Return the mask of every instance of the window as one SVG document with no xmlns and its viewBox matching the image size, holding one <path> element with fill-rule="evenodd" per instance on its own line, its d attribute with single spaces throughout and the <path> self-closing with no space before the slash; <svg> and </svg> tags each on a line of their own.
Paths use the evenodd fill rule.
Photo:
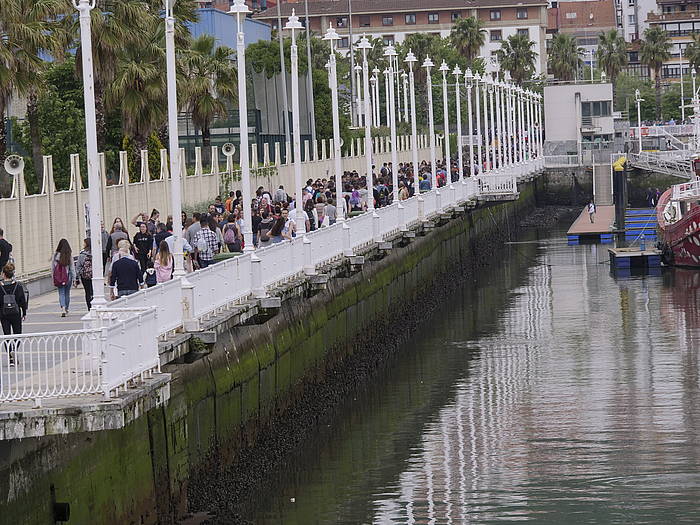
<svg viewBox="0 0 700 525">
<path fill-rule="evenodd" d="M 611 101 L 593 101 L 591 102 L 582 102 L 582 117 L 607 117 L 611 116 Z"/>
<path fill-rule="evenodd" d="M 636 0 L 628 0 L 628 6 L 630 7 L 634 7 L 636 2 L 634 1 Z"/>
<path fill-rule="evenodd" d="M 392 26 L 393 24 L 393 16 L 391 15 L 384 15 L 382 19 L 382 25 L 387 26 Z"/>
<path fill-rule="evenodd" d="M 498 9 L 494 9 L 490 10 L 490 20 L 501 20 L 501 11 Z"/>
<path fill-rule="evenodd" d="M 348 37 L 341 37 L 340 41 L 339 39 L 338 47 L 341 48 L 348 48 L 349 46 L 349 41 Z"/>
<path fill-rule="evenodd" d="M 490 41 L 493 42 L 501 41 L 502 39 L 502 31 L 500 30 L 491 30 L 490 33 Z"/>
<path fill-rule="evenodd" d="M 520 35 L 527 37 L 529 37 L 529 29 L 525 28 L 521 28 L 517 29 L 517 34 Z"/>
<path fill-rule="evenodd" d="M 636 16 L 635 14 L 631 14 L 629 15 L 628 16 L 628 23 L 631 24 L 636 24 Z"/>
<path fill-rule="evenodd" d="M 460 12 L 452 12 L 451 15 L 451 21 L 454 22 L 455 22 L 460 18 L 461 14 Z"/>
<path fill-rule="evenodd" d="M 638 51 L 630 51 L 629 54 L 629 62 L 633 62 L 634 63 L 639 62 L 639 55 Z"/>
<path fill-rule="evenodd" d="M 371 24 L 371 19 L 370 15 L 360 15 L 359 19 L 359 23 L 360 27 L 369 27 Z"/>
<path fill-rule="evenodd" d="M 416 23 L 416 17 L 415 13 L 411 13 L 413 14 L 406 14 L 405 17 L 405 24 L 408 25 L 415 25 Z"/>
<path fill-rule="evenodd" d="M 337 17 L 336 20 L 336 26 L 339 28 L 347 28 L 348 26 L 348 17 Z"/>
<path fill-rule="evenodd" d="M 395 39 L 394 35 L 383 35 L 383 42 L 384 46 L 394 45 L 395 41 Z"/>
<path fill-rule="evenodd" d="M 428 23 L 431 24 L 435 24 L 439 23 L 439 13 L 435 12 L 431 13 L 428 13 Z"/>
<path fill-rule="evenodd" d="M 517 9 L 516 18 L 519 19 L 527 19 L 528 17 L 528 12 L 527 8 L 519 8 Z"/>
</svg>

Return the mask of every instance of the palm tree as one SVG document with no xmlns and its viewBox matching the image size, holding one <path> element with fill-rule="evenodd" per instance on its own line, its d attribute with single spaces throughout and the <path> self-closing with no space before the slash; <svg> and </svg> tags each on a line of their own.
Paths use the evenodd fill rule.
<svg viewBox="0 0 700 525">
<path fill-rule="evenodd" d="M 578 70 L 582 63 L 581 57 L 583 50 L 577 44 L 575 37 L 564 33 L 557 33 L 552 41 L 552 45 L 549 57 L 548 65 L 556 79 L 566 81 L 574 80 Z"/>
<path fill-rule="evenodd" d="M 185 79 L 183 92 L 185 93 L 186 107 L 191 112 L 194 125 L 202 131 L 202 144 L 206 153 L 210 150 L 210 130 L 211 124 L 215 118 L 225 116 L 227 110 L 225 101 L 234 99 L 237 93 L 236 70 L 233 60 L 234 50 L 225 46 L 216 47 L 216 37 L 209 35 L 202 35 L 192 42 L 190 49 L 183 53 L 182 60 L 182 67 Z"/>
<path fill-rule="evenodd" d="M 644 38 L 641 43 L 640 52 L 640 61 L 654 71 L 656 98 L 656 119 L 661 118 L 661 70 L 663 63 L 670 58 L 670 49 L 672 45 L 665 30 L 658 26 L 647 28 L 644 32 Z"/>
<path fill-rule="evenodd" d="M 685 49 L 685 56 L 688 60 L 691 66 L 696 72 L 696 73 L 700 72 L 700 33 L 693 33 L 689 36 L 693 39 L 692 40 Z"/>
<path fill-rule="evenodd" d="M 509 37 L 505 40 L 501 42 L 501 48 L 496 51 L 497 57 L 501 67 L 507 71 L 509 71 L 514 82 L 520 84 L 531 77 L 534 71 L 534 63 L 537 57 L 537 53 L 532 50 L 534 43 L 527 35 L 516 34 Z"/>
<path fill-rule="evenodd" d="M 602 32 L 599 36 L 599 42 L 597 52 L 597 56 L 600 66 L 606 73 L 610 81 L 614 82 L 618 75 L 627 64 L 628 60 L 627 51 L 627 45 L 623 36 L 614 29 L 607 32 Z"/>
<path fill-rule="evenodd" d="M 471 62 L 478 55 L 481 48 L 485 44 L 486 31 L 483 27 L 483 22 L 475 17 L 459 18 L 450 32 L 450 38 L 455 48 L 459 51 Z"/>
<path fill-rule="evenodd" d="M 0 5 L 0 161 L 4 160 L 7 153 L 7 138 L 5 132 L 4 116 L 10 97 L 30 95 L 30 99 L 36 99 L 35 90 L 40 84 L 40 75 L 46 64 L 39 56 L 40 52 L 52 49 L 51 22 L 59 14 L 67 11 L 71 7 L 66 0 L 37 0 L 30 2 L 23 0 L 1 0 Z M 41 158 L 40 141 L 33 141 L 34 158 Z M 36 119 L 29 118 L 34 127 L 32 137 L 37 136 Z M 36 116 L 31 111 L 30 104 L 30 117 Z M 41 166 L 35 166 L 37 174 Z"/>
</svg>

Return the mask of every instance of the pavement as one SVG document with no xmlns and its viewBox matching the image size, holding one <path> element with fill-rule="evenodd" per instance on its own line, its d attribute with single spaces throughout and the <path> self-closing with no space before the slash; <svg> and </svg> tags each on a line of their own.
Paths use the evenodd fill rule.
<svg viewBox="0 0 700 525">
<path fill-rule="evenodd" d="M 69 315 L 62 319 L 57 290 L 38 296 L 29 298 L 29 308 L 27 316 L 23 324 L 23 333 L 39 333 L 59 331 L 77 330 L 83 327 L 81 319 L 87 312 L 83 286 L 78 287 L 72 286 L 71 291 Z"/>
</svg>

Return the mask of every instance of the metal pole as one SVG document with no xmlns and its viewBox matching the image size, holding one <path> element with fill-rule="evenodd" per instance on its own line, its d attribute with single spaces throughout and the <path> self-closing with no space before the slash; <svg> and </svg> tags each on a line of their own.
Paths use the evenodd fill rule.
<svg viewBox="0 0 700 525">
<path fill-rule="evenodd" d="M 683 123 L 685 120 L 685 107 L 683 79 L 683 65 L 684 63 L 681 56 L 680 67 L 680 88 L 681 104 L 680 109 L 681 107 L 681 117 Z"/>
<path fill-rule="evenodd" d="M 474 86 L 474 78 L 471 70 L 469 67 L 465 74 L 465 83 L 467 98 L 468 120 L 469 138 L 470 136 L 469 147 L 469 176 L 474 175 L 474 151 L 472 127 L 472 120 L 473 116 L 472 109 L 472 89 Z M 477 101 L 478 99 L 478 93 L 477 95 Z M 461 150 L 461 143 L 460 148 Z"/>
<path fill-rule="evenodd" d="M 374 210 L 373 185 L 372 160 L 373 152 L 370 120 L 365 117 L 365 145 L 366 173 L 367 189 L 368 193 L 367 198 L 368 210 Z M 364 34 L 357 46 L 362 50 L 363 62 L 362 66 L 363 80 L 364 112 L 366 117 L 370 110 L 369 105 L 369 72 L 367 56 L 367 50 L 372 47 Z"/>
<path fill-rule="evenodd" d="M 97 141 L 95 98 L 94 92 L 91 31 L 91 11 L 95 6 L 95 0 L 80 0 L 74 3 L 74 7 L 79 11 L 82 58 L 82 67 L 84 96 L 87 156 L 89 209 L 89 223 L 93 273 L 92 277 L 93 291 L 92 306 L 100 306 L 106 303 L 104 295 L 104 272 L 102 256 L 102 239 L 101 226 L 102 222 L 101 181 Z"/>
<path fill-rule="evenodd" d="M 398 202 L 399 198 L 398 189 L 398 155 L 397 148 L 396 125 L 396 106 L 395 102 L 392 81 L 390 89 L 390 100 L 389 109 L 391 114 L 390 119 L 391 150 L 392 168 L 393 202 Z M 388 57 L 390 66 L 389 75 L 394 75 L 393 66 L 394 68 L 394 58 L 398 55 L 393 46 L 389 45 L 385 50 L 384 55 Z"/>
<path fill-rule="evenodd" d="M 488 117 L 488 97 L 487 93 L 488 89 L 488 84 L 489 80 L 488 77 L 484 76 L 482 85 L 483 105 L 483 120 L 484 124 L 483 128 L 484 138 L 484 159 L 489 167 L 491 167 L 491 161 L 489 157 L 490 153 L 489 144 Z"/>
<path fill-rule="evenodd" d="M 642 145 L 641 122 L 641 115 L 640 108 L 641 100 L 643 100 L 639 98 L 639 90 L 636 90 L 637 114 L 638 112 L 638 126 L 637 131 L 638 139 L 639 153 L 642 154 Z"/>
<path fill-rule="evenodd" d="M 404 69 L 401 74 L 403 82 L 404 109 L 404 121 L 407 122 L 409 121 L 408 94 L 408 76 Z"/>
<path fill-rule="evenodd" d="M 474 82 L 475 89 L 476 111 L 476 121 L 478 141 L 477 144 L 477 159 L 476 163 L 479 167 L 479 173 L 481 172 L 482 162 L 482 145 L 481 122 L 480 92 L 480 82 L 481 78 L 478 71 L 475 76 L 475 84 Z M 473 126 L 470 118 L 469 128 L 470 136 L 473 131 Z M 473 169 L 473 166 L 470 166 L 470 175 L 474 175 L 476 170 Z"/>
<path fill-rule="evenodd" d="M 351 99 L 351 123 L 355 126 L 360 126 L 359 115 L 359 107 L 357 104 L 356 95 L 359 91 L 359 84 L 356 86 L 354 78 L 352 73 L 355 67 L 354 54 L 354 46 L 352 26 L 352 0 L 348 0 L 348 20 L 349 42 L 350 66 Z"/>
<path fill-rule="evenodd" d="M 312 71 L 312 64 L 310 26 L 308 11 L 308 0 L 305 0 L 305 24 L 307 60 L 307 99 L 308 113 L 310 120 L 310 126 L 312 144 L 311 155 L 315 155 L 317 144 L 314 98 Z M 314 157 L 314 160 L 319 160 Z"/>
<path fill-rule="evenodd" d="M 235 13 L 237 21 L 237 64 L 238 86 L 239 122 L 240 138 L 240 163 L 242 178 L 242 192 L 243 204 L 242 209 L 244 248 L 245 252 L 254 250 L 253 239 L 251 205 L 252 201 L 249 158 L 250 152 L 248 130 L 247 97 L 244 32 L 241 17 L 245 20 L 245 14 L 250 11 L 243 0 L 234 0 L 234 4 L 230 7 L 230 12 Z M 297 131 L 297 121 L 295 121 L 295 138 Z"/>
<path fill-rule="evenodd" d="M 490 121 L 491 137 L 491 142 L 490 146 L 491 150 L 491 170 L 497 169 L 496 158 L 496 133 L 495 116 L 494 91 L 494 80 L 490 79 L 488 84 L 489 90 Z"/>
<path fill-rule="evenodd" d="M 342 182 L 343 169 L 342 166 L 339 112 L 338 89 L 337 69 L 336 65 L 335 44 L 340 37 L 330 24 L 329 28 L 325 35 L 324 39 L 330 42 L 330 55 L 329 62 L 330 68 L 329 82 L 331 91 L 332 105 L 333 131 L 333 155 L 335 176 L 336 196 L 336 205 L 337 221 L 342 222 L 345 218 L 345 207 L 344 200 L 342 196 L 343 191 Z"/>
<path fill-rule="evenodd" d="M 169 153 L 169 159 L 171 186 L 171 204 L 173 220 L 174 251 L 173 256 L 174 262 L 173 277 L 180 277 L 185 274 L 183 248 L 183 226 L 181 218 L 181 191 L 180 168 L 180 154 L 177 115 L 178 110 L 177 95 L 175 47 L 174 39 L 175 19 L 173 15 L 174 1 L 165 0 L 165 22 L 167 94 Z"/>
<path fill-rule="evenodd" d="M 529 155 L 528 159 L 532 160 L 534 156 L 533 132 L 533 120 L 532 93 L 528 90 L 526 94 L 527 98 L 527 116 L 528 136 L 527 134 L 528 142 L 528 151 Z"/>
<path fill-rule="evenodd" d="M 455 77 L 455 90 L 456 112 L 457 140 L 458 173 L 458 180 L 462 179 L 464 170 L 463 155 L 462 132 L 461 105 L 460 94 L 462 70 L 456 65 L 452 73 Z M 470 153 L 472 147 L 470 139 Z M 469 93 L 467 97 L 471 97 Z"/>
<path fill-rule="evenodd" d="M 301 144 L 299 124 L 299 87 L 298 64 L 298 51 L 296 40 L 295 30 L 301 30 L 302 26 L 293 9 L 285 28 L 291 30 L 291 72 L 292 102 L 292 114 L 294 165 L 295 187 L 295 220 L 297 233 L 306 233 L 306 218 L 303 209 L 303 188 L 301 158 Z"/>
<path fill-rule="evenodd" d="M 283 39 L 282 30 L 283 30 L 280 9 L 281 0 L 277 2 L 278 39 L 280 54 L 280 66 L 281 64 L 280 80 L 282 89 L 283 107 L 284 112 L 283 119 L 284 123 L 285 145 L 285 155 L 288 164 L 289 162 L 289 153 L 286 149 L 286 144 L 290 144 L 290 132 L 289 113 L 287 89 L 286 74 Z"/>
<path fill-rule="evenodd" d="M 389 102 L 390 100 L 390 85 L 392 81 L 389 76 L 389 69 L 385 68 L 384 72 L 383 70 L 385 81 L 385 100 L 386 122 L 386 126 L 389 127 L 390 125 Z"/>
<path fill-rule="evenodd" d="M 450 139 L 449 118 L 449 112 L 447 86 L 447 80 L 446 76 L 449 69 L 444 59 L 439 69 L 442 73 L 443 108 L 443 123 L 444 143 L 445 167 L 447 182 L 452 186 L 451 165 Z"/>
<path fill-rule="evenodd" d="M 427 76 L 428 111 L 430 151 L 431 171 L 431 180 L 433 189 L 438 189 L 436 169 L 436 146 L 434 124 L 433 103 L 432 82 L 430 70 L 434 65 L 430 58 L 427 56 L 422 66 L 426 68 Z"/>
<path fill-rule="evenodd" d="M 495 110 L 496 123 L 495 124 L 495 131 L 497 139 L 495 142 L 494 146 L 496 154 L 496 162 L 495 166 L 497 170 L 503 167 L 502 156 L 502 139 L 501 112 L 500 81 L 495 79 L 494 86 Z"/>
<path fill-rule="evenodd" d="M 397 114 L 394 116 L 398 118 L 398 121 L 401 121 L 402 112 L 401 107 L 401 94 L 399 73 L 398 60 L 398 55 L 391 60 L 394 73 L 393 78 L 396 84 L 396 98 L 394 102 L 393 107 Z"/>
<path fill-rule="evenodd" d="M 419 178 L 418 153 L 417 128 L 415 94 L 415 87 L 413 66 L 417 60 L 414 54 L 409 50 L 405 60 L 409 65 L 409 85 L 410 93 L 411 115 L 411 142 L 414 183 L 414 193 L 420 201 Z"/>
<path fill-rule="evenodd" d="M 362 126 L 363 122 L 362 115 L 363 111 L 362 94 L 360 87 L 362 84 L 361 76 L 362 68 L 360 65 L 355 66 L 356 80 L 358 86 L 357 93 L 357 102 L 356 100 L 357 108 L 357 127 Z"/>
</svg>

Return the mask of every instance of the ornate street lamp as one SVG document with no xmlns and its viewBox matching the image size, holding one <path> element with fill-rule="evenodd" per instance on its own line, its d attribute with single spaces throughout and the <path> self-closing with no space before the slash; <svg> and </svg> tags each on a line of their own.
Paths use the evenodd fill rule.
<svg viewBox="0 0 700 525">
<path fill-rule="evenodd" d="M 445 166 L 447 181 L 452 187 L 451 166 L 451 161 L 450 142 L 449 138 L 450 134 L 449 123 L 449 112 L 447 86 L 447 79 L 446 75 L 451 70 L 444 60 L 443 60 L 439 70 L 442 74 L 443 107 L 444 148 L 445 160 Z"/>
<path fill-rule="evenodd" d="M 292 13 L 288 20 L 284 28 L 291 31 L 291 47 L 290 51 L 291 65 L 292 109 L 293 144 L 295 187 L 295 220 L 297 232 L 302 234 L 306 232 L 306 217 L 303 208 L 303 188 L 301 158 L 301 144 L 299 120 L 299 87 L 298 64 L 298 51 L 295 30 L 302 30 L 302 26 L 293 8 Z"/>
<path fill-rule="evenodd" d="M 340 37 L 331 24 L 329 27 L 325 34 L 324 39 L 329 42 L 330 49 L 329 66 L 329 86 L 331 91 L 332 105 L 333 135 L 333 155 L 335 176 L 336 196 L 336 205 L 337 221 L 342 222 L 345 218 L 345 204 L 341 204 L 343 188 L 342 183 L 343 170 L 342 166 L 341 145 L 339 113 L 338 87 L 336 57 L 335 46 Z"/>
<path fill-rule="evenodd" d="M 465 75 L 465 84 L 467 96 L 468 117 L 470 141 L 469 146 L 469 175 L 474 176 L 474 147 L 473 143 L 472 104 L 472 90 L 475 84 L 474 76 L 473 76 L 471 68 L 467 68 Z M 478 91 L 477 93 L 477 104 L 478 102 Z"/>
<path fill-rule="evenodd" d="M 389 82 L 390 86 L 390 97 L 387 110 L 388 109 L 390 116 L 391 153 L 392 167 L 393 201 L 398 203 L 398 159 L 396 129 L 396 103 L 394 95 L 394 87 L 393 82 Z M 395 48 L 391 45 L 385 47 L 384 56 L 389 59 L 389 76 L 393 78 L 394 59 L 397 55 Z"/>
<path fill-rule="evenodd" d="M 437 182 L 436 163 L 436 146 L 434 124 L 433 105 L 432 80 L 430 71 L 434 64 L 430 58 L 427 56 L 422 65 L 426 69 L 427 81 L 428 107 L 428 116 L 430 149 L 431 175 L 432 188 L 437 190 L 438 186 Z"/>
<path fill-rule="evenodd" d="M 463 177 L 464 166 L 463 159 L 462 128 L 461 107 L 460 92 L 462 71 L 457 64 L 453 69 L 452 73 L 455 77 L 456 116 L 457 136 L 458 178 L 460 181 Z M 470 138 L 470 153 L 471 151 L 471 136 Z"/>
<path fill-rule="evenodd" d="M 369 102 L 369 72 L 367 56 L 368 50 L 372 47 L 367 38 L 363 35 L 357 46 L 362 52 L 363 61 L 362 66 L 364 106 L 365 117 L 365 147 L 366 171 L 367 169 L 366 177 L 368 194 L 367 198 L 368 210 L 374 210 L 372 160 L 373 152 L 370 119 L 366 117 L 370 113 Z"/>
<path fill-rule="evenodd" d="M 476 164 L 478 167 L 478 172 L 481 173 L 482 163 L 482 141 L 481 118 L 481 104 L 480 89 L 481 77 L 479 73 L 477 72 L 474 77 L 475 96 L 476 104 L 476 130 L 478 139 L 477 146 L 477 157 Z M 476 173 L 472 166 L 471 175 L 477 174 Z M 470 135 L 473 131 L 473 127 L 470 127 Z M 471 122 L 469 126 L 472 126 Z"/>
<path fill-rule="evenodd" d="M 418 143 L 417 142 L 417 130 L 416 111 L 415 96 L 414 65 L 417 61 L 417 59 L 410 49 L 404 60 L 409 66 L 409 84 L 410 94 L 411 116 L 411 143 L 414 183 L 414 193 L 421 201 L 419 186 Z"/>
</svg>

